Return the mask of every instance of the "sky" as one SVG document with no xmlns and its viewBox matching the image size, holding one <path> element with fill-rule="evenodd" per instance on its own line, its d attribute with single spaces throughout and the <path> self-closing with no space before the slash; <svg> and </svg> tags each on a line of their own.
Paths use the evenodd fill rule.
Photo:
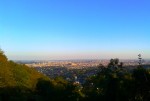
<svg viewBox="0 0 150 101">
<path fill-rule="evenodd" d="M 10 60 L 45 60 L 78 59 L 108 59 L 112 58 L 129 59 L 137 59 L 138 53 L 142 54 L 142 57 L 146 59 L 150 59 L 150 5 L 150 0 L 0 0 L 0 47 L 5 53 Z"/>
</svg>

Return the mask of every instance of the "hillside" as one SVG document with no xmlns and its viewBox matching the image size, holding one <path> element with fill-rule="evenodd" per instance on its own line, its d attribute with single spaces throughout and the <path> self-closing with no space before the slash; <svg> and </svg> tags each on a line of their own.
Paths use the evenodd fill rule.
<svg viewBox="0 0 150 101">
<path fill-rule="evenodd" d="M 38 79 L 40 78 L 49 79 L 49 78 L 40 73 L 37 72 L 37 71 L 26 66 L 21 64 L 17 64 L 12 61 L 8 61 L 6 56 L 4 55 L 2 51 L 0 51 L 0 85 L 1 89 L 3 87 L 15 87 L 15 86 L 19 87 L 34 88 L 35 88 L 35 86 L 37 82 Z"/>
<path fill-rule="evenodd" d="M 7 57 L 4 55 L 3 51 L 0 50 L 0 101 L 27 101 L 31 99 L 32 99 L 33 93 L 34 91 L 35 93 L 37 83 L 39 82 L 39 79 L 47 80 L 50 81 L 50 79 L 42 74 L 37 72 L 37 71 L 28 67 L 24 65 L 15 63 L 12 61 L 8 61 Z"/>
</svg>

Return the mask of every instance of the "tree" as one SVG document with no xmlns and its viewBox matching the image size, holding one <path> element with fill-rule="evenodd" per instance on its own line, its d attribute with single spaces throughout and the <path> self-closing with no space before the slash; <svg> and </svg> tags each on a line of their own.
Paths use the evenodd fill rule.
<svg viewBox="0 0 150 101">
<path fill-rule="evenodd" d="M 6 62 L 7 60 L 7 58 L 4 54 L 4 53 L 0 48 L 0 62 Z"/>
</svg>

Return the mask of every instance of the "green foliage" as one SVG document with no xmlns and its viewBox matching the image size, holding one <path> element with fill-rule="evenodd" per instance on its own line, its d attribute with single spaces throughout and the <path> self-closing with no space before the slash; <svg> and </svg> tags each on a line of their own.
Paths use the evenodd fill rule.
<svg viewBox="0 0 150 101">
<path fill-rule="evenodd" d="M 32 95 L 32 91 L 34 91 L 39 78 L 43 78 L 47 79 L 51 80 L 50 79 L 42 74 L 38 73 L 37 71 L 26 66 L 25 65 L 17 64 L 12 61 L 8 61 L 7 58 L 1 50 L 0 52 L 0 101 L 2 100 L 3 101 L 27 101 L 27 100 L 29 97 L 29 95 Z"/>
<path fill-rule="evenodd" d="M 7 60 L 7 58 L 4 54 L 4 53 L 0 48 L 0 62 L 6 62 Z"/>
<path fill-rule="evenodd" d="M 124 69 L 122 65 L 119 65 L 119 60 L 115 59 L 111 59 L 109 64 L 108 67 L 105 67 L 101 65 L 99 67 L 101 71 L 95 76 L 88 78 L 87 81 L 84 86 L 83 91 L 84 92 L 86 96 L 85 100 L 90 101 L 112 101 L 149 101 L 150 97 L 150 73 L 149 73 L 150 71 L 143 68 L 137 68 L 132 71 L 128 71 Z M 122 64 L 121 62 L 120 64 Z"/>
</svg>

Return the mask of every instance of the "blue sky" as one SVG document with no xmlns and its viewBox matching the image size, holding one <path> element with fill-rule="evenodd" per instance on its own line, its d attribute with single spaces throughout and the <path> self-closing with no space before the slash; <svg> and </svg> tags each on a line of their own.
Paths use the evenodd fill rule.
<svg viewBox="0 0 150 101">
<path fill-rule="evenodd" d="M 133 59 L 137 59 L 137 54 L 141 53 L 145 59 L 150 58 L 150 5 L 150 0 L 0 0 L 0 46 L 5 52 L 9 59 L 17 60 L 22 59 L 24 60 L 29 59 L 51 59 L 49 60 L 58 59 L 106 59 L 118 57 L 118 58 Z"/>
</svg>

